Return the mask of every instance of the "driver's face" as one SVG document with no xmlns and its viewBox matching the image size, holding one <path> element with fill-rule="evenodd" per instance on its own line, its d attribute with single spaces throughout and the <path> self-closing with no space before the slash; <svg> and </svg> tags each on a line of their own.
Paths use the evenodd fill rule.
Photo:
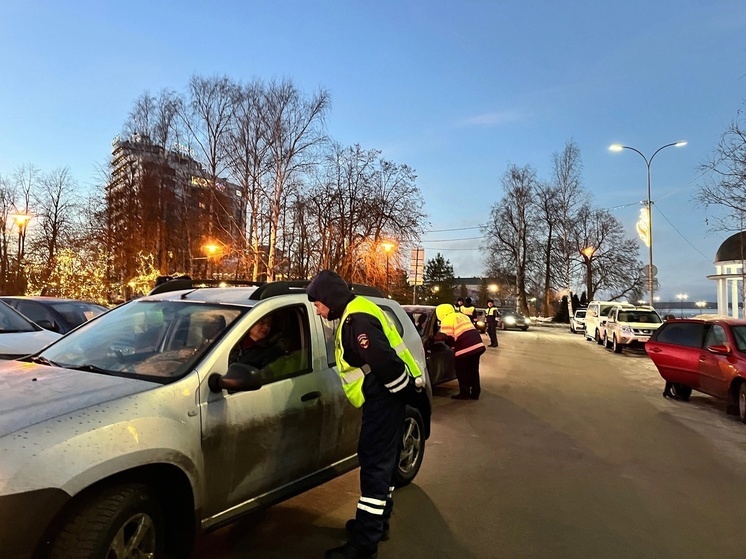
<svg viewBox="0 0 746 559">
<path fill-rule="evenodd" d="M 330 309 L 326 305 L 321 302 L 317 300 L 313 302 L 315 308 L 316 314 L 326 319 L 328 319 Z"/>
</svg>

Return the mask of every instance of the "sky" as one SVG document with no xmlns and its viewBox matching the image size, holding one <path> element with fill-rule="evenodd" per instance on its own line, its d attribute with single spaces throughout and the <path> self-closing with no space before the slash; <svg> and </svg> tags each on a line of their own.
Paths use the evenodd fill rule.
<svg viewBox="0 0 746 559">
<path fill-rule="evenodd" d="M 484 276 L 486 257 L 479 230 L 502 195 L 501 177 L 510 164 L 535 167 L 539 180 L 551 179 L 552 157 L 573 140 L 580 148 L 583 164 L 582 181 L 597 207 L 609 209 L 636 239 L 635 223 L 647 191 L 646 160 L 628 149 L 616 154 L 607 148 L 615 142 L 634 147 L 649 158 L 660 146 L 683 139 L 687 146 L 660 151 L 651 162 L 651 197 L 653 201 L 653 259 L 658 271 L 661 299 L 671 301 L 684 292 L 690 300 L 716 301 L 713 260 L 717 249 L 730 234 L 711 230 L 713 214 L 693 201 L 704 179 L 698 167 L 711 156 L 720 137 L 746 102 L 746 3 L 741 0 L 630 0 L 619 2 L 534 0 L 452 1 L 232 1 L 130 2 L 0 0 L 0 57 L 0 174 L 6 175 L 27 162 L 47 171 L 66 166 L 83 190 L 92 185 L 136 99 L 146 91 L 185 90 L 191 75 L 226 75 L 236 81 L 289 78 L 308 95 L 323 87 L 331 94 L 332 107 L 327 120 L 328 135 L 341 144 L 381 150 L 386 159 L 415 168 L 429 219 L 423 240 L 426 260 L 442 253 L 460 277 Z M 647 248 L 641 244 L 640 262 L 648 263 Z"/>
</svg>

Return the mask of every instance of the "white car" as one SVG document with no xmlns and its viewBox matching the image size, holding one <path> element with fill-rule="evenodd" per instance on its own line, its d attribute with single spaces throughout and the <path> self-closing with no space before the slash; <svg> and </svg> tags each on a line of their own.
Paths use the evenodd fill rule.
<svg viewBox="0 0 746 559">
<path fill-rule="evenodd" d="M 579 309 L 575 311 L 574 316 L 570 318 L 570 332 L 572 333 L 585 332 L 585 325 L 586 309 Z"/>
<path fill-rule="evenodd" d="M 625 347 L 632 347 L 642 348 L 652 335 L 661 325 L 663 321 L 656 311 L 651 307 L 646 306 L 630 307 L 625 306 L 612 309 L 605 323 L 604 342 L 605 347 L 612 347 L 615 353 L 621 353 Z"/>
<path fill-rule="evenodd" d="M 49 331 L 32 322 L 5 303 L 0 302 L 0 359 L 10 360 L 20 358 L 37 352 L 62 336 L 58 333 Z"/>
<path fill-rule="evenodd" d="M 0 510 L 6 522 L 0 523 L 0 558 L 187 557 L 195 534 L 220 527 L 244 514 L 286 499 L 356 467 L 361 412 L 348 403 L 334 364 L 334 324 L 317 317 L 301 283 L 277 282 L 246 288 L 196 288 L 180 279 L 161 285 L 148 296 L 126 303 L 78 327 L 39 353 L 22 361 L 0 362 Z M 413 480 L 422 462 L 430 426 L 431 393 L 421 338 L 400 304 L 355 285 L 352 290 L 378 304 L 396 327 L 422 370 L 426 384 L 404 413 L 400 456 L 391 485 L 402 486 Z M 243 360 L 250 345 L 249 330 L 259 324 L 269 327 L 262 365 Z"/>
</svg>

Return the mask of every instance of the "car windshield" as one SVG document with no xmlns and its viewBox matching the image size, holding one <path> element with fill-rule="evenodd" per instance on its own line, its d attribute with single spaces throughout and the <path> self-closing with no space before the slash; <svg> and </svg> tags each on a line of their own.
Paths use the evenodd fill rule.
<svg viewBox="0 0 746 559">
<path fill-rule="evenodd" d="M 39 329 L 22 315 L 3 302 L 0 302 L 0 334 L 7 333 L 34 332 Z"/>
<path fill-rule="evenodd" d="M 646 323 L 657 324 L 662 322 L 661 318 L 656 312 L 650 311 L 623 311 L 618 313 L 617 321 L 621 322 Z"/>
<path fill-rule="evenodd" d="M 143 301 L 132 302 L 112 310 L 94 322 L 82 326 L 42 352 L 39 356 L 58 366 L 129 377 L 170 382 L 186 374 L 201 357 L 216 338 L 220 337 L 241 315 L 247 312 L 248 308 L 179 301 Z"/>
<path fill-rule="evenodd" d="M 584 310 L 577 310 L 575 316 L 577 318 L 585 318 L 586 314 L 586 311 Z"/>
</svg>

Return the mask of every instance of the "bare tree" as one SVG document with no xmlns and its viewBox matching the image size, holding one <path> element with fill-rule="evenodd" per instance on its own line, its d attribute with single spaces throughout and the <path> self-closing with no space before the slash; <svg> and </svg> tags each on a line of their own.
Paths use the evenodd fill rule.
<svg viewBox="0 0 746 559">
<path fill-rule="evenodd" d="M 529 313 L 526 294 L 527 288 L 527 278 L 534 256 L 530 249 L 535 241 L 536 207 L 533 202 L 537 187 L 536 171 L 529 165 L 521 167 L 511 164 L 501 178 L 504 193 L 503 198 L 492 207 L 490 218 L 485 229 L 486 235 L 486 245 L 491 255 L 487 265 L 492 269 L 506 268 L 514 270 L 516 297 L 520 311 L 525 314 Z"/>
<path fill-rule="evenodd" d="M 272 188 L 269 199 L 269 241 L 267 249 L 267 271 L 269 280 L 274 279 L 275 272 L 276 248 L 282 208 L 294 175 L 308 170 L 313 160 L 314 150 L 325 141 L 323 128 L 325 116 L 330 106 L 330 98 L 328 92 L 320 89 L 309 99 L 304 98 L 299 90 L 290 81 L 286 80 L 278 83 L 272 82 L 268 87 L 265 94 L 264 129 L 267 135 L 267 143 L 271 160 Z"/>
<path fill-rule="evenodd" d="M 559 189 L 545 184 L 539 184 L 536 190 L 536 197 L 535 202 L 537 209 L 537 217 L 542 226 L 544 237 L 540 244 L 544 274 L 542 290 L 544 294 L 544 316 L 548 316 L 551 308 L 551 296 L 553 276 L 553 255 L 558 245 L 564 245 L 556 239 L 559 220 L 561 200 L 559 194 Z"/>
<path fill-rule="evenodd" d="M 43 264 L 40 281 L 43 285 L 54 267 L 57 254 L 60 249 L 68 246 L 75 233 L 75 217 L 80 208 L 76 193 L 77 185 L 70 175 L 69 169 L 65 167 L 53 170 L 43 175 L 33 196 L 36 213 L 37 231 L 31 247 L 39 252 L 39 259 Z"/>
</svg>

